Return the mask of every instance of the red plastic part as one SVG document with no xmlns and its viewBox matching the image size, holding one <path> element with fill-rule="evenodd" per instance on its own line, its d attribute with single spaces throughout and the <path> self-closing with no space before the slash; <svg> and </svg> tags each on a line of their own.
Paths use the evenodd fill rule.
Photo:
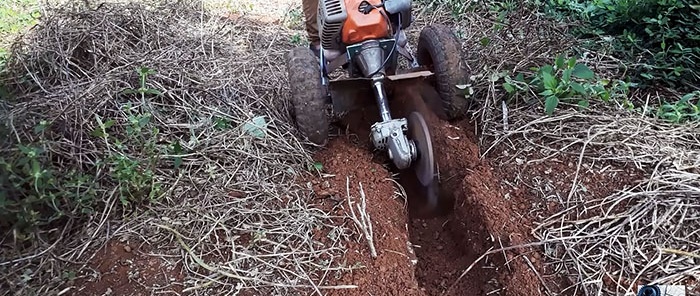
<svg viewBox="0 0 700 296">
<path fill-rule="evenodd" d="M 385 17 L 386 13 L 383 8 L 373 9 L 369 14 L 365 14 L 359 11 L 359 7 L 362 2 L 366 1 L 373 5 L 377 5 L 381 4 L 381 0 L 345 0 L 345 4 L 348 16 L 343 26 L 342 33 L 342 40 L 344 44 L 351 45 L 371 39 L 375 39 L 386 38 L 390 36 L 390 25 L 388 19 Z"/>
</svg>

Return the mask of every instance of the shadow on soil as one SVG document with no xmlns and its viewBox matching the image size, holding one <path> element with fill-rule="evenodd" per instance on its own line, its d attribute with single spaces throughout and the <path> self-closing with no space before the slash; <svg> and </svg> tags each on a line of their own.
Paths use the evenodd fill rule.
<svg viewBox="0 0 700 296">
<path fill-rule="evenodd" d="M 442 120 L 443 114 L 438 113 L 439 97 L 431 88 L 418 85 L 414 85 L 394 90 L 390 95 L 392 118 L 406 117 L 411 111 L 420 111 L 428 124 L 432 135 L 434 152 L 441 176 L 440 197 L 442 204 L 438 213 L 427 214 L 422 211 L 423 195 L 416 177 L 411 170 L 399 172 L 383 152 L 376 151 L 376 161 L 385 165 L 390 171 L 398 173 L 398 181 L 404 189 L 407 196 L 410 216 L 409 227 L 410 238 L 418 259 L 415 271 L 418 283 L 425 291 L 427 295 L 441 295 L 454 285 L 447 295 L 484 295 L 498 288 L 496 282 L 490 280 L 497 276 L 494 269 L 485 269 L 483 261 L 473 267 L 469 273 L 457 281 L 463 271 L 485 252 L 491 245 L 481 205 L 465 198 L 474 192 L 465 192 L 463 181 L 468 173 L 468 168 L 460 165 L 446 165 L 448 156 L 465 154 L 465 151 L 452 151 L 443 145 L 445 136 L 440 131 L 447 123 Z M 345 116 L 340 124 L 340 129 L 353 133 L 357 144 L 372 149 L 369 139 L 370 124 L 380 120 L 378 108 L 371 103 L 363 109 L 355 111 Z M 495 262 L 497 266 L 505 262 Z M 463 139 L 469 142 L 473 139 Z"/>
</svg>

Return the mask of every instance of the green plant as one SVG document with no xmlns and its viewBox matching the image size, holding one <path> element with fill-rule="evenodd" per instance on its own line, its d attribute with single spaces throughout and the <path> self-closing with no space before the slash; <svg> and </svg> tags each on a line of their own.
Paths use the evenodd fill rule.
<svg viewBox="0 0 700 296">
<path fill-rule="evenodd" d="M 684 123 L 690 121 L 696 121 L 700 120 L 700 91 L 696 91 L 687 94 L 681 97 L 681 99 L 674 103 L 665 102 L 657 109 L 657 116 L 666 121 L 673 123 Z"/>
<path fill-rule="evenodd" d="M 122 110 L 126 123 L 123 127 L 124 131 L 123 136 L 117 137 L 109 135 L 109 129 L 115 125 L 116 121 L 112 119 L 105 122 L 100 116 L 96 115 L 97 128 L 90 134 L 102 139 L 108 147 L 115 147 L 109 150 L 108 158 L 98 164 L 103 167 L 107 167 L 111 178 L 118 184 L 120 200 L 125 206 L 132 202 L 140 202 L 144 200 L 155 200 L 161 192 L 161 185 L 157 183 L 154 177 L 154 172 L 159 160 L 159 156 L 167 153 L 157 142 L 159 131 L 157 127 L 151 127 L 152 114 L 143 110 L 140 106 L 135 106 L 130 102 L 123 106 Z M 155 70 L 145 67 L 141 67 L 135 70 L 139 77 L 139 89 L 125 89 L 121 94 L 130 95 L 138 95 L 143 102 L 150 96 L 161 96 L 163 92 L 146 86 L 149 75 L 156 74 Z M 181 151 L 181 146 L 175 142 L 168 150 L 173 151 L 178 155 Z M 179 167 L 182 161 L 180 157 L 175 157 L 175 167 Z"/>
<path fill-rule="evenodd" d="M 700 82 L 700 19 L 700 5 L 694 4 L 689 0 L 548 0 L 545 10 L 550 14 L 560 19 L 572 19 L 581 23 L 573 29 L 573 33 L 580 38 L 589 39 L 584 45 L 587 49 L 606 51 L 623 60 L 630 69 L 630 74 L 634 81 L 646 85 L 660 83 L 682 90 L 696 89 Z"/>
<path fill-rule="evenodd" d="M 116 194 L 124 208 L 134 204 L 158 199 L 163 192 L 156 178 L 157 167 L 163 154 L 174 154 L 173 161 L 176 168 L 182 164 L 180 153 L 184 152 L 179 142 L 164 145 L 158 142 L 159 130 L 152 125 L 153 116 L 148 107 L 148 100 L 161 95 L 160 91 L 148 87 L 148 77 L 156 72 L 146 67 L 137 68 L 139 88 L 123 91 L 122 95 L 131 96 L 118 112 L 105 119 L 97 113 L 94 118 L 94 126 L 89 133 L 99 144 L 98 150 L 87 156 L 96 158 L 94 165 L 84 164 L 80 167 L 65 165 L 52 154 L 54 142 L 49 141 L 52 123 L 42 119 L 33 129 L 33 136 L 20 139 L 10 134 L 10 129 L 0 124 L 0 135 L 3 140 L 0 158 L 0 226 L 6 229 L 14 229 L 15 237 L 20 241 L 32 238 L 34 230 L 50 226 L 66 218 L 85 219 L 106 205 L 103 197 Z"/>
<path fill-rule="evenodd" d="M 531 91 L 545 98 L 545 112 L 550 116 L 561 102 L 576 102 L 580 108 L 587 108 L 590 104 L 589 100 L 595 98 L 600 99 L 607 102 L 615 98 L 625 98 L 631 84 L 620 81 L 616 81 L 612 84 L 607 80 L 598 79 L 593 71 L 584 64 L 577 62 L 576 58 L 567 58 L 563 55 L 558 55 L 553 65 L 545 65 L 541 67 L 537 67 L 530 69 L 536 73 L 528 82 L 521 72 L 514 78 L 505 75 L 505 81 L 502 85 L 508 94 L 512 95 L 519 91 Z"/>
<path fill-rule="evenodd" d="M 293 35 L 290 38 L 291 43 L 295 45 L 300 45 L 302 44 L 304 39 L 302 37 L 300 34 L 297 33 Z"/>
<path fill-rule="evenodd" d="M 51 162 L 49 152 L 39 142 L 30 144 L 17 144 L 16 149 L 6 150 L 4 155 L 0 157 L 0 225 L 4 228 L 14 228 L 15 238 L 20 241 L 31 238 L 30 234 L 32 229 L 50 224 L 65 218 L 92 214 L 97 201 L 96 181 L 94 177 L 74 169 L 68 170 Z M 42 121 L 34 130 L 36 134 L 41 134 L 48 124 Z"/>
<path fill-rule="evenodd" d="M 143 99 L 147 95 L 154 95 L 158 96 L 163 94 L 159 90 L 148 87 L 147 84 L 148 76 L 156 73 L 154 70 L 147 67 L 140 67 L 136 69 L 136 71 L 139 77 L 139 84 L 141 86 L 137 89 L 127 89 L 121 92 L 124 94 L 140 94 Z"/>
</svg>

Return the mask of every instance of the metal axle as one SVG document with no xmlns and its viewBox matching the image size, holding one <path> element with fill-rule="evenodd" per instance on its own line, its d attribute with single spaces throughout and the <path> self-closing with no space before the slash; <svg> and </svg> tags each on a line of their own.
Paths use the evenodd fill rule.
<svg viewBox="0 0 700 296">
<path fill-rule="evenodd" d="M 381 117 L 383 122 L 391 121 L 392 120 L 390 112 L 388 106 L 388 101 L 386 97 L 386 94 L 383 83 L 383 76 L 373 81 L 373 87 L 375 95 L 379 109 Z"/>
</svg>

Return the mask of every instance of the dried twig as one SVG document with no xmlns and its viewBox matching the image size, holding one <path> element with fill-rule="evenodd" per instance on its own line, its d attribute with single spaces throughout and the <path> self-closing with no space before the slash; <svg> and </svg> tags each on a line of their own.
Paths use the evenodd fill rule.
<svg viewBox="0 0 700 296">
<path fill-rule="evenodd" d="M 374 244 L 372 225 L 370 217 L 366 209 L 366 197 L 361 183 L 359 184 L 360 188 L 360 204 L 356 206 L 360 217 L 359 220 L 355 212 L 351 198 L 349 186 L 349 177 L 346 177 L 347 196 L 348 206 L 350 210 L 351 216 L 352 219 L 362 232 L 364 236 L 367 241 L 370 252 L 372 258 L 377 258 L 377 253 Z"/>
</svg>

